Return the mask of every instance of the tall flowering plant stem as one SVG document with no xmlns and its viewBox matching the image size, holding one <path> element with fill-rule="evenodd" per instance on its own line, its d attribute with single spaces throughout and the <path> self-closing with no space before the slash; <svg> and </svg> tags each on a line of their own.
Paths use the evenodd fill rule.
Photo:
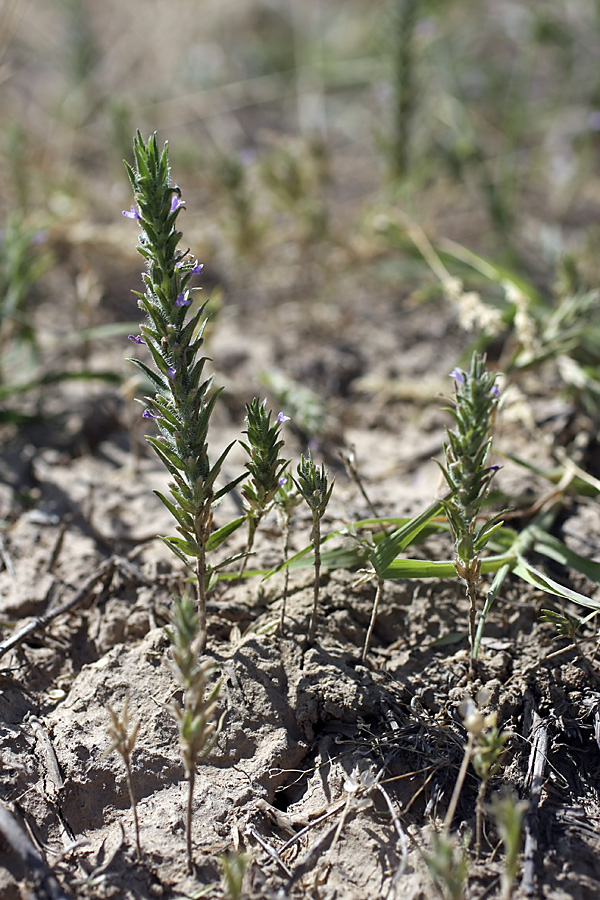
<svg viewBox="0 0 600 900">
<path fill-rule="evenodd" d="M 309 627 L 308 640 L 309 646 L 314 643 L 316 628 L 320 583 L 321 555 L 320 549 L 321 541 L 321 535 L 320 524 L 330 499 L 334 484 L 329 485 L 326 471 L 323 465 L 319 467 L 315 464 L 309 451 L 307 458 L 303 454 L 297 468 L 297 478 L 293 480 L 299 492 L 310 508 L 312 513 L 312 525 L 311 538 L 314 554 L 314 593 L 313 608 Z"/>
<path fill-rule="evenodd" d="M 246 405 L 247 442 L 241 442 L 249 458 L 245 465 L 250 477 L 248 481 L 241 488 L 248 526 L 248 534 L 246 550 L 240 569 L 240 578 L 243 575 L 248 557 L 252 550 L 257 529 L 261 520 L 272 506 L 288 461 L 278 457 L 285 441 L 281 438 L 281 427 L 284 422 L 289 421 L 289 417 L 280 412 L 271 424 L 271 411 L 266 411 L 266 401 L 260 402 L 255 398 L 251 403 Z"/>
<path fill-rule="evenodd" d="M 464 580 L 469 604 L 469 634 L 471 649 L 471 669 L 474 664 L 476 632 L 477 598 L 477 586 L 480 580 L 481 565 L 480 554 L 494 533 L 503 523 L 497 518 L 479 520 L 480 513 L 492 479 L 499 466 L 487 466 L 492 443 L 491 435 L 499 394 L 494 375 L 487 370 L 484 358 L 474 353 L 468 372 L 456 369 L 450 374 L 455 383 L 455 406 L 449 410 L 454 420 L 455 430 L 447 429 L 447 440 L 444 445 L 445 465 L 441 467 L 451 491 L 450 497 L 442 501 L 455 541 L 455 556 L 454 563 L 457 573 Z"/>
<path fill-rule="evenodd" d="M 154 396 L 144 398 L 144 418 L 155 420 L 160 435 L 146 437 L 171 476 L 169 485 L 170 497 L 155 492 L 177 522 L 178 536 L 161 538 L 181 560 L 195 571 L 197 586 L 197 602 L 202 651 L 206 640 L 206 594 L 210 572 L 207 562 L 214 504 L 242 478 L 215 491 L 215 483 L 233 441 L 213 464 L 210 460 L 207 441 L 210 418 L 222 388 L 213 389 L 213 376 L 205 377 L 204 370 L 208 358 L 201 354 L 206 318 L 202 307 L 189 314 L 194 290 L 190 284 L 193 275 L 201 271 L 202 265 L 179 248 L 181 233 L 177 228 L 177 220 L 185 205 L 178 187 L 170 183 L 167 145 L 160 151 L 154 134 L 145 142 L 139 131 L 134 140 L 135 167 L 126 164 L 136 203 L 123 215 L 138 222 L 140 230 L 138 249 L 148 265 L 143 276 L 145 291 L 137 294 L 139 307 L 146 315 L 139 334 L 130 336 L 131 341 L 146 346 L 150 356 L 150 364 L 139 359 L 132 360 L 146 375 L 155 390 Z"/>
</svg>

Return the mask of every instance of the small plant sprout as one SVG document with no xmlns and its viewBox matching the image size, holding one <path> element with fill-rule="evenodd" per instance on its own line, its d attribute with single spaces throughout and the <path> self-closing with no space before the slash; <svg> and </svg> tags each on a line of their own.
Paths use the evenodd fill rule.
<svg viewBox="0 0 600 900">
<path fill-rule="evenodd" d="M 190 285 L 192 277 L 203 267 L 178 248 L 181 235 L 176 226 L 179 214 L 185 206 L 178 187 L 170 185 L 167 145 L 159 152 L 155 134 L 145 143 L 139 131 L 134 142 L 135 170 L 126 164 L 137 204 L 122 214 L 138 223 L 141 229 L 138 250 L 148 263 L 144 276 L 145 292 L 137 294 L 139 307 L 147 314 L 147 319 L 140 327 L 140 335 L 129 336 L 134 343 L 146 345 L 152 358 L 153 367 L 138 359 L 131 360 L 145 373 L 155 391 L 154 397 L 145 397 L 144 418 L 155 420 L 160 436 L 147 439 L 173 478 L 169 485 L 171 500 L 156 490 L 157 495 L 176 520 L 179 536 L 161 538 L 186 565 L 195 570 L 201 641 L 206 641 L 206 595 L 211 571 L 207 564 L 207 551 L 220 543 L 218 533 L 213 534 L 210 546 L 213 505 L 243 477 L 215 492 L 214 486 L 233 441 L 212 465 L 210 461 L 207 440 L 210 418 L 221 389 L 212 390 L 213 377 L 204 378 L 203 371 L 208 358 L 200 355 L 206 321 L 202 307 L 187 317 L 194 290 Z"/>
<path fill-rule="evenodd" d="M 506 750 L 505 745 L 509 737 L 509 732 L 498 732 L 496 712 L 484 716 L 470 701 L 466 706 L 464 723 L 469 735 L 471 746 L 471 759 L 473 767 L 480 779 L 480 785 L 476 805 L 476 831 L 475 854 L 478 859 L 481 849 L 482 828 L 485 796 L 490 778 L 494 776 L 500 768 Z"/>
<path fill-rule="evenodd" d="M 282 424 L 290 420 L 281 411 L 276 418 L 275 422 L 271 425 L 271 411 L 266 411 L 266 400 L 261 403 L 255 398 L 251 403 L 246 405 L 246 415 L 248 443 L 241 442 L 250 459 L 245 465 L 250 475 L 249 481 L 241 487 L 241 492 L 245 501 L 245 508 L 248 525 L 248 535 L 246 549 L 239 576 L 243 576 L 248 557 L 253 547 L 256 531 L 261 520 L 270 509 L 280 485 L 280 480 L 288 462 L 278 456 L 284 444 L 280 431 Z"/>
<path fill-rule="evenodd" d="M 423 853 L 423 857 L 435 885 L 441 896 L 450 900 L 463 900 L 468 871 L 469 859 L 466 843 L 458 847 L 455 838 L 443 830 L 442 832 L 433 834 L 433 843 L 431 852 Z"/>
<path fill-rule="evenodd" d="M 278 483 L 278 489 L 275 494 L 274 499 L 275 509 L 282 532 L 283 544 L 282 551 L 284 564 L 288 557 L 290 540 L 290 520 L 294 510 L 301 501 L 301 497 L 298 493 L 293 478 L 288 474 L 281 474 Z M 284 583 L 282 595 L 282 603 L 280 623 L 280 628 L 282 635 L 285 630 L 285 618 L 287 599 L 289 587 L 289 568 L 286 564 L 284 571 Z"/>
<path fill-rule="evenodd" d="M 314 462 L 309 450 L 308 457 L 302 455 L 297 468 L 297 477 L 294 481 L 298 490 L 312 511 L 312 522 L 311 541 L 313 546 L 315 575 L 314 582 L 314 598 L 308 636 L 309 646 L 314 642 L 316 627 L 320 580 L 321 556 L 320 552 L 321 536 L 320 524 L 330 499 L 334 484 L 328 485 L 327 474 L 323 465 L 319 468 Z"/>
<path fill-rule="evenodd" d="M 469 635 L 471 650 L 471 671 L 474 667 L 476 648 L 477 586 L 480 580 L 481 561 L 479 555 L 495 532 L 503 523 L 496 517 L 478 524 L 477 520 L 492 479 L 499 466 L 486 466 L 492 443 L 491 431 L 500 394 L 495 383 L 495 376 L 487 371 L 484 358 L 474 353 L 468 373 L 457 368 L 450 374 L 455 382 L 455 405 L 450 410 L 456 426 L 455 430 L 447 429 L 447 441 L 444 445 L 445 465 L 441 467 L 451 492 L 449 497 L 442 501 L 455 541 L 455 566 L 457 573 L 465 582 L 469 606 Z"/>
<path fill-rule="evenodd" d="M 222 885 L 227 900 L 240 900 L 242 895 L 243 879 L 248 857 L 242 853 L 230 853 L 221 855 L 220 864 L 222 872 Z"/>
<path fill-rule="evenodd" d="M 505 855 L 502 876 L 502 900 L 511 900 L 514 884 L 518 873 L 522 839 L 522 828 L 523 820 L 528 808 L 528 801 L 520 800 L 511 792 L 506 792 L 492 797 L 491 807 L 498 833 L 504 846 Z"/>
<path fill-rule="evenodd" d="M 209 681 L 215 667 L 211 660 L 198 661 L 204 642 L 193 601 L 189 596 L 175 601 L 171 622 L 171 627 L 168 633 L 173 647 L 173 672 L 183 692 L 182 702 L 173 701 L 167 708 L 178 724 L 180 747 L 188 785 L 188 794 L 186 812 L 186 847 L 188 872 L 193 872 L 192 849 L 192 807 L 197 765 L 211 753 L 220 732 L 223 717 L 217 722 L 217 705 L 221 684 L 220 680 L 210 688 Z"/>
<path fill-rule="evenodd" d="M 577 633 L 580 628 L 599 615 L 597 609 L 582 619 L 547 609 L 542 609 L 541 621 L 554 625 L 556 632 L 554 640 L 566 639 L 570 644 L 550 654 L 545 658 L 549 659 L 571 649 L 575 649 L 584 666 L 594 681 L 598 683 L 600 679 L 584 652 Z"/>
<path fill-rule="evenodd" d="M 111 721 L 107 728 L 107 732 L 112 742 L 109 747 L 102 755 L 102 760 L 116 750 L 120 755 L 125 765 L 127 786 L 133 815 L 136 840 L 136 850 L 138 862 L 142 857 L 139 824 L 137 812 L 137 806 L 133 787 L 131 763 L 131 759 L 141 721 L 136 722 L 130 730 L 130 724 L 128 698 L 126 696 L 121 715 L 109 706 L 107 706 Z"/>
</svg>

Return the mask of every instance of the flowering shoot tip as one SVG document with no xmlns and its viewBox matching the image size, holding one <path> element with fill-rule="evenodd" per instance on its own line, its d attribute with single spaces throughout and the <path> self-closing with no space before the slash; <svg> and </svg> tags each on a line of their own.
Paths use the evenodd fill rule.
<svg viewBox="0 0 600 900">
<path fill-rule="evenodd" d="M 145 409 L 142 414 L 142 417 L 146 419 L 156 419 L 159 417 L 158 416 L 152 413 L 149 409 Z"/>
<path fill-rule="evenodd" d="M 175 304 L 178 307 L 189 306 L 191 302 L 188 295 L 187 297 L 183 292 L 179 292 L 176 299 Z"/>
<path fill-rule="evenodd" d="M 456 368 L 450 373 L 449 377 L 454 378 L 461 387 L 465 381 L 464 373 L 460 369 Z"/>
<path fill-rule="evenodd" d="M 171 213 L 175 212 L 181 207 L 185 206 L 185 202 L 181 198 L 174 194 L 171 201 L 171 205 L 170 209 Z"/>
</svg>

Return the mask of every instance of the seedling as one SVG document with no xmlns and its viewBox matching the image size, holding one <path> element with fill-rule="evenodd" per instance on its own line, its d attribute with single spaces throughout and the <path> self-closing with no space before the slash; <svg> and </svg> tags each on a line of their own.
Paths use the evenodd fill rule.
<svg viewBox="0 0 600 900">
<path fill-rule="evenodd" d="M 306 501 L 312 512 L 312 523 L 311 538 L 314 554 L 314 593 L 313 608 L 309 627 L 308 640 L 309 645 L 314 642 L 316 627 L 320 581 L 321 557 L 321 535 L 320 524 L 330 499 L 334 484 L 328 485 L 327 475 L 323 465 L 319 468 L 315 464 L 309 451 L 307 458 L 303 454 L 297 468 L 297 477 L 294 481 L 299 492 Z"/>
<path fill-rule="evenodd" d="M 222 883 L 225 895 L 228 900 L 240 900 L 242 893 L 243 878 L 247 862 L 247 857 L 241 853 L 229 853 L 223 855 L 220 860 L 222 875 Z"/>
<path fill-rule="evenodd" d="M 451 492 L 450 496 L 442 501 L 455 541 L 455 569 L 465 583 L 469 605 L 469 636 L 471 648 L 471 669 L 475 659 L 477 600 L 477 586 L 480 580 L 481 568 L 480 554 L 492 536 L 503 523 L 496 517 L 478 524 L 477 520 L 492 479 L 499 466 L 486 466 L 492 443 L 491 431 L 499 396 L 494 376 L 486 370 L 484 359 L 474 353 L 469 371 L 465 372 L 457 368 L 451 374 L 455 381 L 455 406 L 450 410 L 456 425 L 455 431 L 447 430 L 448 441 L 444 445 L 446 465 L 441 467 Z"/>
<path fill-rule="evenodd" d="M 450 900 L 463 900 L 468 871 L 469 859 L 466 842 L 462 846 L 458 846 L 456 840 L 444 830 L 443 832 L 434 834 L 432 852 L 422 854 L 426 865 L 439 893 Z"/>
<path fill-rule="evenodd" d="M 540 617 L 541 621 L 554 625 L 556 632 L 554 640 L 567 639 L 570 643 L 565 647 L 549 655 L 547 660 L 570 649 L 575 649 L 585 668 L 596 683 L 600 680 L 598 675 L 582 649 L 580 638 L 577 633 L 580 627 L 597 617 L 598 609 L 583 618 L 575 617 L 544 608 Z"/>
<path fill-rule="evenodd" d="M 122 712 L 120 716 L 112 707 L 107 706 L 111 720 L 107 728 L 107 732 L 112 741 L 111 746 L 101 755 L 101 760 L 105 758 L 115 750 L 119 753 L 125 765 L 127 786 L 133 815 L 136 840 L 137 860 L 141 861 L 142 856 L 139 825 L 136 800 L 133 787 L 131 761 L 132 753 L 135 745 L 140 724 L 139 720 L 135 723 L 130 732 L 130 725 L 128 700 L 126 696 Z"/>
<path fill-rule="evenodd" d="M 481 849 L 482 827 L 485 796 L 490 778 L 496 774 L 500 767 L 506 750 L 505 744 L 509 737 L 509 732 L 498 732 L 496 712 L 485 716 L 473 707 L 465 718 L 465 727 L 474 737 L 474 748 L 472 754 L 472 761 L 473 767 L 481 780 L 476 803 L 476 837 L 475 854 L 478 859 Z"/>
<path fill-rule="evenodd" d="M 204 637 L 200 630 L 200 621 L 194 610 L 194 604 L 189 596 L 175 602 L 171 622 L 171 628 L 168 633 L 173 646 L 173 672 L 183 692 L 182 701 L 172 701 L 168 708 L 179 726 L 179 743 L 188 785 L 188 793 L 186 809 L 186 851 L 188 872 L 193 872 L 192 843 L 192 807 L 197 765 L 210 754 L 220 733 L 223 717 L 218 722 L 216 718 L 221 681 L 209 688 L 209 682 L 215 667 L 211 660 L 200 661 L 199 656 L 204 645 Z"/>
<path fill-rule="evenodd" d="M 206 321 L 202 307 L 185 320 L 193 298 L 192 277 L 204 267 L 177 246 L 182 235 L 176 228 L 177 219 L 184 205 L 179 188 L 170 184 L 167 145 L 159 152 L 155 134 L 145 143 L 139 131 L 134 142 L 135 170 L 126 164 L 137 205 L 122 214 L 140 223 L 141 230 L 138 249 L 147 262 L 147 271 L 144 275 L 145 293 L 137 293 L 139 306 L 148 316 L 140 328 L 140 334 L 129 336 L 134 343 L 147 346 L 154 367 L 138 359 L 132 360 L 147 377 L 155 390 L 154 396 L 145 398 L 143 418 L 155 420 L 160 435 L 146 438 L 173 478 L 169 485 L 171 500 L 156 490 L 157 495 L 176 520 L 179 535 L 161 539 L 189 567 L 194 559 L 199 620 L 200 650 L 204 649 L 206 637 L 206 597 L 211 570 L 207 563 L 207 552 L 228 535 L 239 522 L 233 523 L 220 534 L 211 535 L 214 504 L 244 476 L 215 491 L 215 483 L 234 441 L 227 446 L 214 464 L 210 462 L 207 439 L 211 415 L 222 388 L 213 390 L 213 375 L 204 380 L 203 371 L 208 358 L 200 355 Z"/>
<path fill-rule="evenodd" d="M 497 830 L 504 846 L 505 856 L 502 877 L 502 900 L 511 900 L 514 885 L 518 872 L 522 841 L 521 837 L 523 820 L 528 808 L 527 800 L 518 800 L 513 793 L 507 792 L 493 798 L 491 804 Z"/>
<path fill-rule="evenodd" d="M 248 443 L 241 442 L 250 459 L 245 465 L 250 475 L 250 480 L 240 489 L 245 501 L 246 516 L 248 524 L 248 534 L 246 550 L 240 570 L 240 577 L 243 575 L 248 557 L 253 547 L 256 531 L 261 520 L 271 507 L 280 484 L 280 479 L 289 462 L 279 457 L 279 453 L 284 444 L 280 434 L 281 425 L 290 419 L 281 412 L 277 416 L 275 423 L 271 425 L 271 411 L 266 412 L 266 400 L 261 403 L 255 398 L 251 403 L 246 405 L 246 413 Z"/>
<path fill-rule="evenodd" d="M 484 800 L 489 780 L 498 770 L 501 764 L 505 750 L 504 746 L 509 736 L 508 732 L 498 733 L 496 713 L 484 716 L 471 700 L 461 705 L 468 737 L 461 765 L 444 822 L 444 829 L 448 834 L 453 819 L 470 762 L 481 779 L 476 806 L 476 857 L 480 852 Z"/>
</svg>

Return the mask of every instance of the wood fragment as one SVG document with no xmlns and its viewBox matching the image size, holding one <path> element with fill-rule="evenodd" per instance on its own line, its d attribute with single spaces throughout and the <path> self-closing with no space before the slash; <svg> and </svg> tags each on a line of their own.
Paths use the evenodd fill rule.
<svg viewBox="0 0 600 900">
<path fill-rule="evenodd" d="M 319 855 L 326 851 L 333 840 L 334 836 L 338 829 L 338 823 L 334 821 L 326 830 L 312 845 L 296 866 L 284 890 L 285 895 L 288 895 L 294 884 L 303 876 L 313 869 L 316 860 Z"/>
<path fill-rule="evenodd" d="M 272 859 L 274 859 L 284 872 L 291 880 L 292 876 L 292 872 L 281 858 L 277 850 L 262 837 L 252 825 L 247 825 L 245 829 L 245 833 L 251 835 L 259 843 Z"/>
<path fill-rule="evenodd" d="M 43 858 L 15 817 L 9 810 L 5 804 L 0 803 L 0 832 L 8 844 L 21 860 L 25 866 L 34 884 L 33 896 L 38 900 L 69 900 L 48 864 Z"/>
<path fill-rule="evenodd" d="M 539 826 L 538 811 L 547 757 L 548 739 L 548 729 L 547 724 L 534 709 L 531 733 L 532 739 L 528 770 L 525 785 L 530 794 L 529 808 L 525 822 L 525 839 L 521 888 L 525 895 L 532 896 L 535 892 L 535 863 L 538 847 Z"/>
<path fill-rule="evenodd" d="M 33 633 L 44 629 L 59 616 L 71 611 L 85 601 L 89 593 L 98 582 L 104 581 L 106 586 L 110 582 L 118 562 L 119 557 L 111 556 L 97 567 L 77 592 L 68 600 L 46 613 L 31 620 L 18 631 L 0 643 L 0 658 L 10 650 L 21 644 Z"/>
</svg>

